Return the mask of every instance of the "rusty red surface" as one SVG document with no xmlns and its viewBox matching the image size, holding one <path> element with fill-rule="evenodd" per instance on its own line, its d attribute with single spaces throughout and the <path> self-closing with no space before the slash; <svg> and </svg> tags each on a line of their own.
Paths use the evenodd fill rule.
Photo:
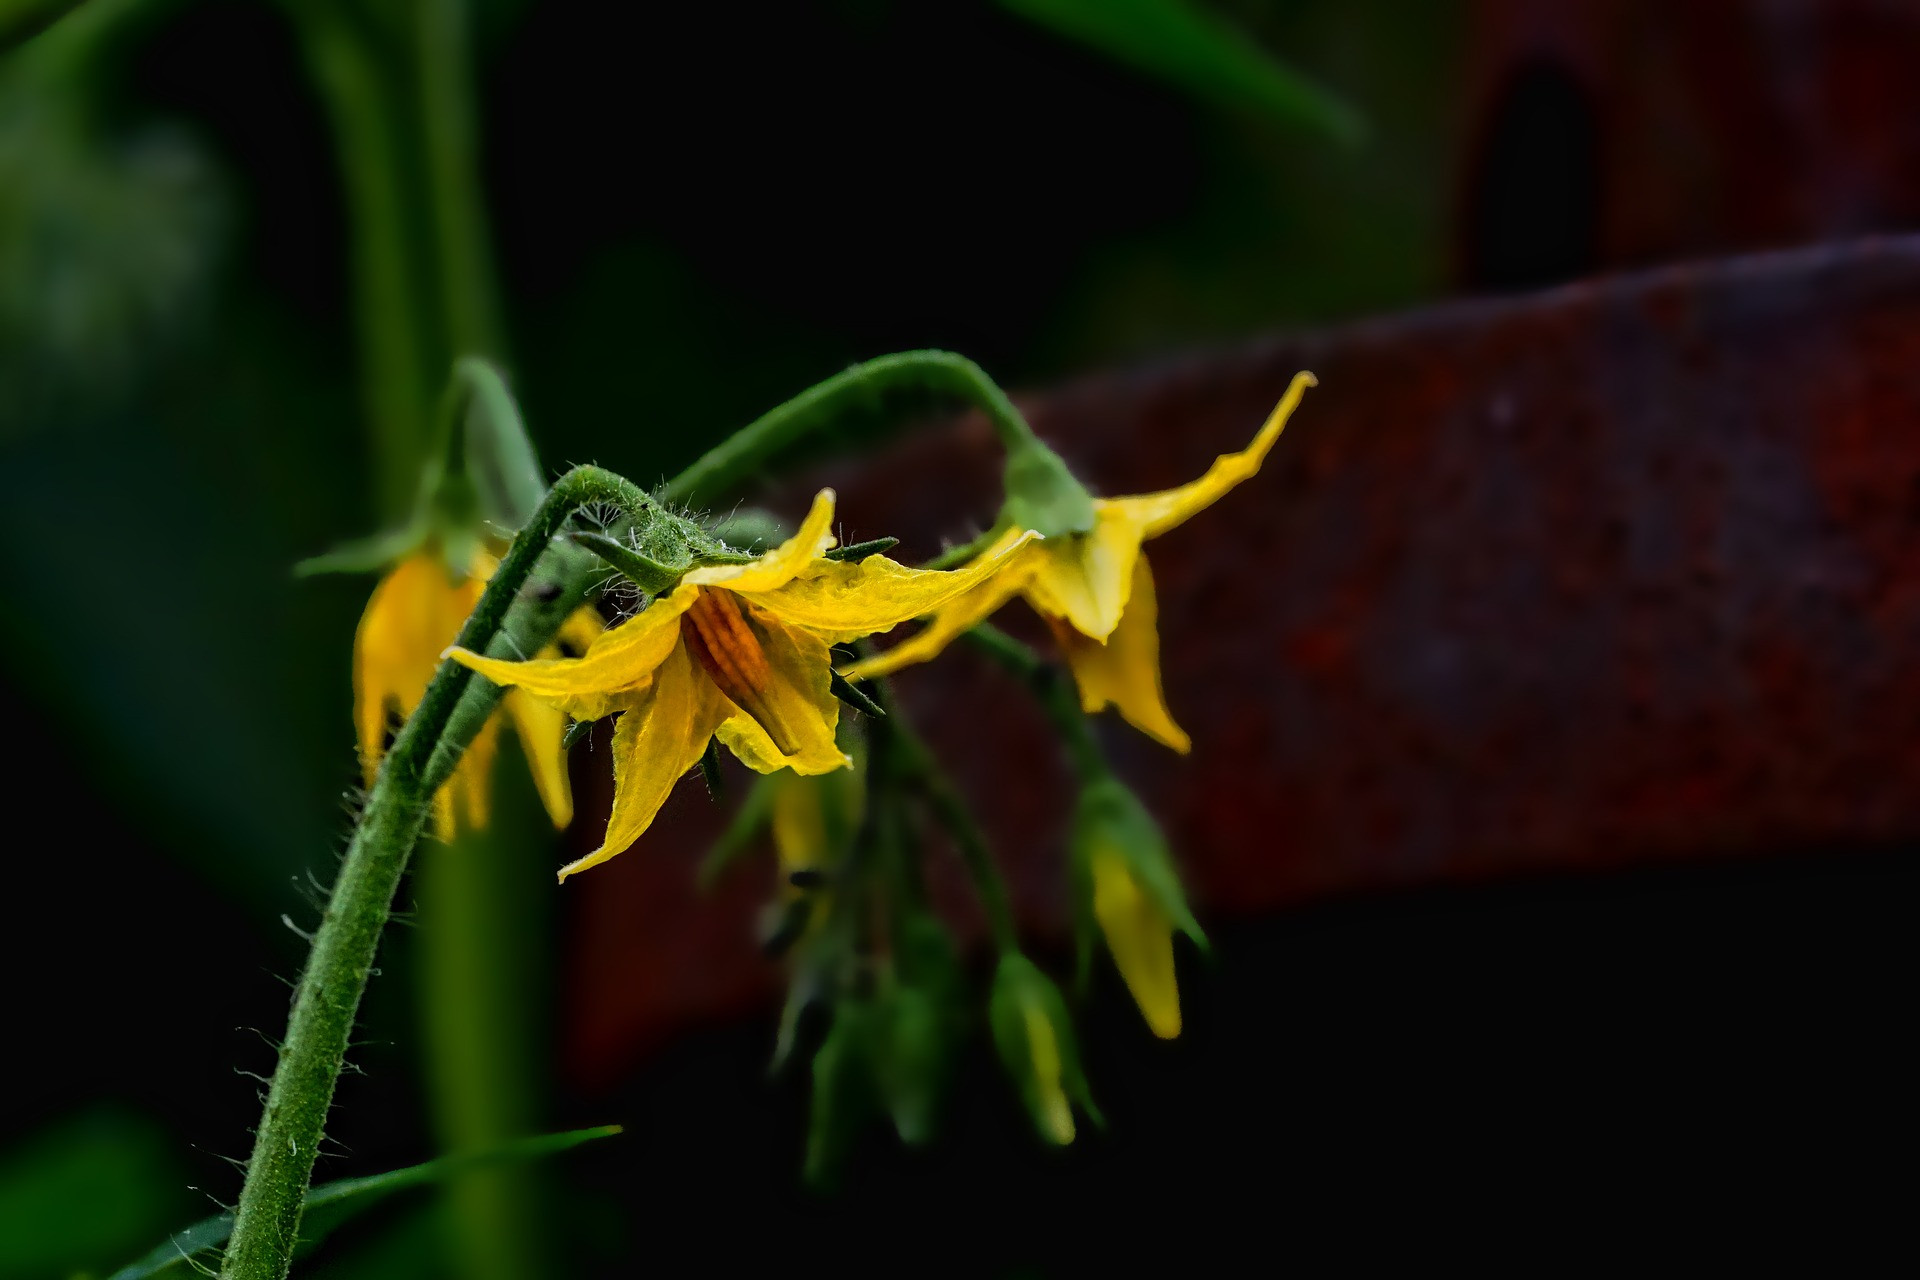
<svg viewBox="0 0 1920 1280">
<path fill-rule="evenodd" d="M 1587 269 L 1633 267 L 1691 256 L 1778 248 L 1920 224 L 1920 6 L 1883 0 L 1817 0 L 1789 5 L 1736 0 L 1479 0 L 1473 5 L 1462 98 L 1467 152 L 1459 166 L 1466 201 L 1507 90 L 1531 68 L 1564 74 L 1586 102 L 1597 131 L 1597 245 Z"/>
<path fill-rule="evenodd" d="M 1263 472 L 1200 518 L 1149 546 L 1160 598 L 1168 699 L 1196 745 L 1183 759 L 1114 722 L 1102 725 L 1117 762 L 1173 836 L 1204 918 L 1267 911 L 1321 895 L 1664 859 L 1873 847 L 1920 838 L 1920 480 L 1920 237 L 1890 239 L 1658 271 L 1507 301 L 1460 304 L 1091 378 L 1022 402 L 1036 425 L 1101 492 L 1128 493 L 1179 484 L 1249 438 L 1297 368 L 1321 377 Z M 603 1079 L 663 1034 L 762 1005 L 778 977 L 752 947 L 752 915 L 766 880 L 746 875 L 709 900 L 693 891 L 691 869 L 723 816 L 691 778 L 640 847 L 569 886 L 575 911 L 570 1056 L 582 1081 Z M 988 820 L 1029 926 L 1060 927 L 1068 796 L 1054 747 L 1019 691 L 970 652 L 900 676 L 897 687 Z M 893 533 L 924 553 L 991 516 L 995 455 L 979 422 L 964 420 L 916 435 L 870 465 L 834 473 L 849 539 Z M 583 813 L 605 804 L 605 778 L 583 753 Z"/>
</svg>

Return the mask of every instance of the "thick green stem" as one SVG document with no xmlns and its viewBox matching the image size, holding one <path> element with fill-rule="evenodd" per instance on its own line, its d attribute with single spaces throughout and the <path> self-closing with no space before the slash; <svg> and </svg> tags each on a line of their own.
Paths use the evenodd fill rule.
<svg viewBox="0 0 1920 1280">
<path fill-rule="evenodd" d="M 838 424 L 855 408 L 875 406 L 892 393 L 906 391 L 954 396 L 983 410 L 1003 444 L 1010 448 L 1033 442 L 1032 430 L 1004 392 L 972 361 L 951 352 L 926 350 L 897 353 L 868 361 L 820 383 L 756 419 L 669 481 L 661 496 L 678 503 L 712 502 L 733 492 L 806 436 Z"/>
<path fill-rule="evenodd" d="M 1030 647 L 987 623 L 980 623 L 965 633 L 965 637 L 1027 686 L 1062 737 L 1078 778 L 1084 783 L 1108 776 L 1112 770 L 1079 702 L 1073 679 L 1056 664 L 1045 661 Z"/>
<path fill-rule="evenodd" d="M 447 343 L 455 355 L 501 356 L 500 312 L 478 173 L 478 151 L 469 11 L 465 0 L 417 0 L 416 15 L 417 84 L 441 301 L 441 323 Z"/>
<path fill-rule="evenodd" d="M 458 664 L 442 663 L 414 714 L 408 718 L 386 757 L 351 841 L 295 995 L 289 1026 L 259 1125 L 221 1275 L 239 1280 L 281 1280 L 287 1273 L 297 1235 L 303 1199 L 352 1028 L 395 892 L 427 816 L 433 791 L 433 762 L 473 675 Z M 626 480 L 597 468 L 582 466 L 562 477 L 516 539 L 456 641 L 462 647 L 485 651 L 500 632 L 519 594 L 565 521 L 584 504 L 605 502 L 625 508 L 635 519 L 648 519 L 655 509 L 647 496 Z"/>
<path fill-rule="evenodd" d="M 302 46 L 331 118 L 349 213 L 354 304 L 365 410 L 374 448 L 381 520 L 391 526 L 407 516 L 427 447 L 435 374 L 429 374 L 429 322 L 424 310 L 404 176 L 411 169 L 399 103 L 365 36 L 337 6 L 309 0 L 289 6 L 300 30 Z"/>
</svg>

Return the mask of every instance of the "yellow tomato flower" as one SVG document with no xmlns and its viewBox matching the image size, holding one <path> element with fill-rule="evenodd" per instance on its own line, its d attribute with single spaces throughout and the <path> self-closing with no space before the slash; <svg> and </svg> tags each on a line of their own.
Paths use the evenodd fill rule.
<svg viewBox="0 0 1920 1280">
<path fill-rule="evenodd" d="M 1256 473 L 1315 376 L 1299 373 L 1250 445 L 1239 453 L 1220 455 L 1201 478 L 1177 488 L 1151 494 L 1094 500 L 1095 524 L 1089 532 L 1051 537 L 1027 547 L 1019 562 L 933 615 L 920 632 L 884 652 L 850 666 L 842 674 L 851 680 L 879 677 L 934 657 L 963 632 L 989 617 L 1017 593 L 1047 620 L 1074 674 L 1085 712 L 1095 713 L 1113 704 L 1129 723 L 1178 752 L 1188 752 L 1191 739 L 1172 719 L 1162 691 L 1155 585 L 1141 544 L 1178 526 Z"/>
<path fill-rule="evenodd" d="M 446 646 L 456 638 L 497 565 L 491 556 L 476 552 L 470 575 L 454 579 L 440 556 L 422 551 L 399 561 L 377 585 L 357 628 L 354 651 L 355 716 L 360 757 L 366 783 L 371 786 L 382 758 L 390 713 L 406 719 L 418 707 Z M 562 744 L 566 721 L 558 712 L 521 694 L 509 693 L 502 706 L 518 733 L 539 794 L 556 827 L 565 827 L 571 819 L 572 803 Z M 489 778 L 498 747 L 499 717 L 490 717 L 434 799 L 435 832 L 443 840 L 451 840 L 459 828 L 483 829 L 489 816 Z M 583 652 L 602 631 L 597 612 L 583 607 L 564 623 L 557 641 Z M 562 653 L 557 644 L 542 652 L 555 658 Z"/>
<path fill-rule="evenodd" d="M 714 737 L 757 773 L 823 774 L 851 763 L 835 742 L 839 703 L 830 690 L 830 646 L 885 630 L 939 608 L 994 575 L 1033 535 L 1012 530 L 965 570 L 920 572 L 875 555 L 853 563 L 828 560 L 834 504 L 832 490 L 822 490 L 796 536 L 749 563 L 695 568 L 684 575 L 675 589 L 605 634 L 578 660 L 499 661 L 454 648 L 447 656 L 583 720 L 622 712 L 612 743 L 616 798 L 602 847 L 560 870 L 561 879 L 605 861 L 628 848 L 648 827 L 677 780 L 697 762 Z"/>
</svg>

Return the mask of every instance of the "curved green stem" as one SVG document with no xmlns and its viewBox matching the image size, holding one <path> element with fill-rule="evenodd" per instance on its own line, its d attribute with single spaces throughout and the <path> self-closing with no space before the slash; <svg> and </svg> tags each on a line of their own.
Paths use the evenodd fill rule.
<svg viewBox="0 0 1920 1280">
<path fill-rule="evenodd" d="M 287 1036 L 267 1095 L 221 1275 L 239 1280 L 281 1280 L 287 1273 L 298 1231 L 302 1204 L 350 1035 L 394 895 L 430 809 L 437 754 L 474 676 L 466 668 L 444 661 L 387 754 L 356 828 L 296 991 Z M 562 477 L 516 539 L 456 641 L 460 646 L 485 652 L 501 631 L 523 587 L 564 522 L 584 504 L 617 504 L 638 520 L 650 519 L 657 509 L 638 487 L 600 468 L 580 467 Z M 463 729 L 469 740 L 481 721 Z M 448 740 L 454 753 L 466 744 Z"/>
<path fill-rule="evenodd" d="M 766 468 L 772 460 L 810 434 L 835 425 L 852 408 L 873 403 L 896 391 L 918 391 L 954 396 L 982 410 L 1002 442 L 1009 449 L 1033 443 L 1033 432 L 1009 398 L 976 363 L 956 354 L 935 349 L 897 353 L 868 361 L 814 386 L 758 418 L 714 448 L 666 484 L 661 496 L 676 503 L 708 502 L 723 497 Z"/>
<path fill-rule="evenodd" d="M 1076 773 L 1083 784 L 1110 775 L 1111 768 L 1082 708 L 1072 678 L 1057 665 L 1044 660 L 1030 647 L 988 623 L 980 623 L 965 633 L 966 638 L 1029 687 L 1064 741 Z"/>
</svg>

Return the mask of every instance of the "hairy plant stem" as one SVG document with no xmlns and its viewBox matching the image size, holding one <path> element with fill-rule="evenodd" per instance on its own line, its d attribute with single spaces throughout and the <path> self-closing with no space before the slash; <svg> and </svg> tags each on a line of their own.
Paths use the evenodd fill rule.
<svg viewBox="0 0 1920 1280">
<path fill-rule="evenodd" d="M 462 715 L 459 739 L 448 732 L 475 677 L 466 668 L 444 661 L 385 758 L 353 836 L 296 991 L 288 1028 L 259 1125 L 221 1275 L 236 1280 L 279 1280 L 287 1274 L 298 1232 L 301 1208 L 350 1035 L 394 895 L 429 812 L 432 794 L 485 717 Z M 560 479 L 517 537 L 455 643 L 486 652 L 503 629 L 520 592 L 565 521 L 584 504 L 605 503 L 619 507 L 637 522 L 651 520 L 659 510 L 647 495 L 622 478 L 595 467 L 578 467 Z"/>
<path fill-rule="evenodd" d="M 748 424 L 669 481 L 661 491 L 662 498 L 679 503 L 710 502 L 735 491 L 780 454 L 807 436 L 845 417 L 850 409 L 902 390 L 953 396 L 981 409 L 1004 445 L 1011 448 L 1032 442 L 1032 429 L 1002 390 L 972 361 L 954 353 L 933 349 L 891 354 L 862 363 L 812 387 Z"/>
</svg>

